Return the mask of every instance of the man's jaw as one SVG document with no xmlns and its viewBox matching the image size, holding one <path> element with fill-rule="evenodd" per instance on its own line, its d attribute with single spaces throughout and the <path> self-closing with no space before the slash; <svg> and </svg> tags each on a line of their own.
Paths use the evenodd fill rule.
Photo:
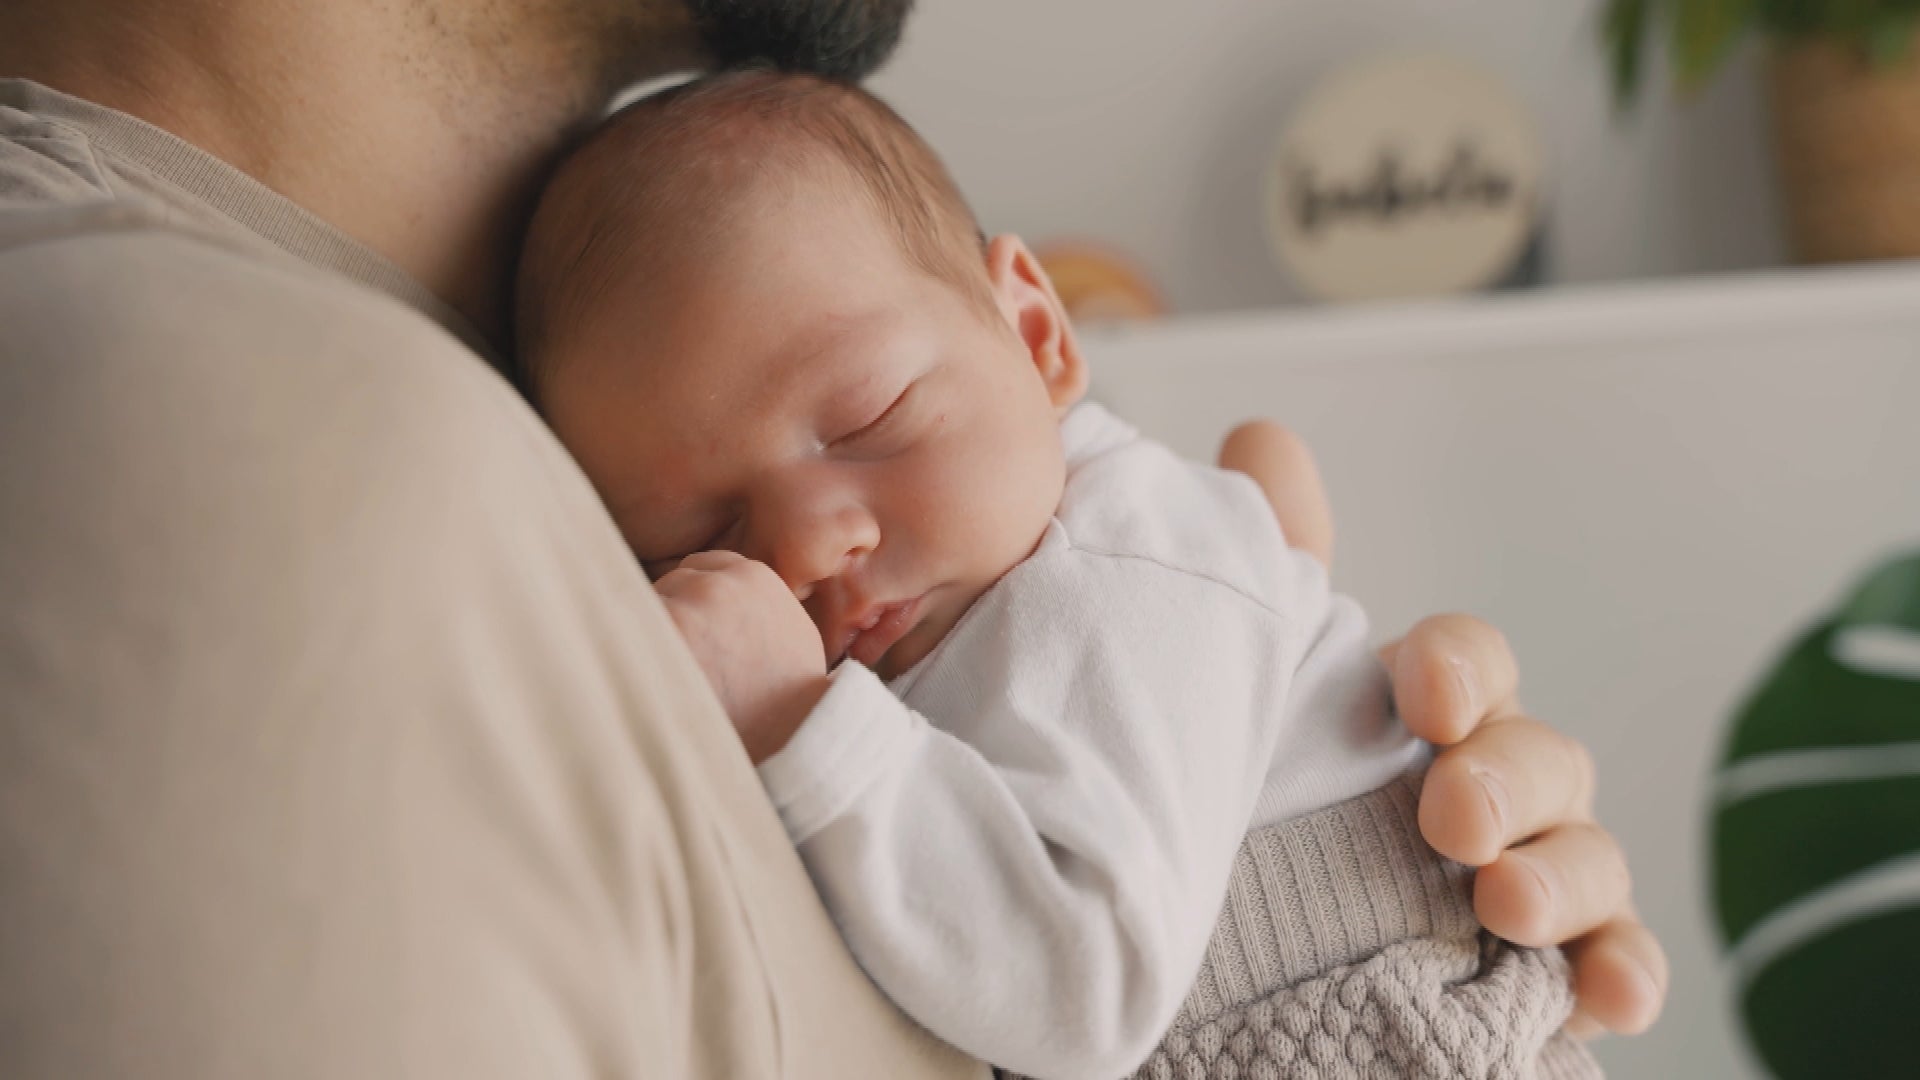
<svg viewBox="0 0 1920 1080">
<path fill-rule="evenodd" d="M 902 27 L 913 6 L 912 0 L 849 0 L 831 5 L 815 0 L 682 0 L 713 60 L 722 66 L 762 63 L 781 69 L 857 81 L 872 73 L 892 54 L 900 39 Z"/>
</svg>

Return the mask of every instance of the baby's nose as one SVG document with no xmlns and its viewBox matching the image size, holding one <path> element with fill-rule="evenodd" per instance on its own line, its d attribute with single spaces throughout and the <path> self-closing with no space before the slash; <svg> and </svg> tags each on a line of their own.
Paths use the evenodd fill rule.
<svg viewBox="0 0 1920 1080">
<path fill-rule="evenodd" d="M 792 590 L 797 599 L 803 603 L 812 599 L 825 584 L 850 572 L 857 564 L 863 552 L 843 551 L 837 559 L 829 557 L 812 558 L 796 563 L 789 563 L 790 570 L 776 564 L 775 569 Z"/>
<path fill-rule="evenodd" d="M 871 516 L 858 506 L 844 503 L 836 507 L 794 507 L 777 522 L 768 521 L 777 530 L 769 548 L 769 563 L 803 601 L 823 582 L 845 574 L 854 569 L 877 544 L 878 530 Z"/>
</svg>

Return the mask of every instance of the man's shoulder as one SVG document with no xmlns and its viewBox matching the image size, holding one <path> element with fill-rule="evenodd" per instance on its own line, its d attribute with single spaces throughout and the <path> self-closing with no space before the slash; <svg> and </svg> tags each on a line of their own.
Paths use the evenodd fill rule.
<svg viewBox="0 0 1920 1080">
<path fill-rule="evenodd" d="M 434 323 L 384 295 L 279 253 L 235 242 L 232 238 L 177 221 L 164 208 L 138 199 L 0 207 L 0 300 L 15 318 L 63 324 L 62 329 L 96 335 L 127 322 L 139 322 L 149 330 L 168 329 L 211 345 L 240 340 L 301 338 L 317 348 L 351 337 L 420 338 L 460 347 L 448 334 L 424 334 Z M 332 332 L 316 337 L 300 333 L 313 324 L 326 324 Z"/>
<path fill-rule="evenodd" d="M 181 385 L 242 387 L 262 383 L 356 385 L 366 394 L 381 390 L 410 396 L 416 408 L 429 411 L 472 398 L 476 385 L 499 382 L 484 360 L 433 320 L 382 293 L 300 262 L 167 220 L 163 210 L 137 202 L 105 201 L 0 210 L 0 322 L 9 328 L 0 350 L 17 372 L 34 370 L 59 379 L 72 367 L 162 366 Z"/>
<path fill-rule="evenodd" d="M 271 591 L 289 580 L 393 583 L 390 595 L 498 588 L 504 566 L 539 567 L 551 577 L 645 588 L 584 476 L 507 382 L 438 324 L 381 294 L 165 229 L 135 227 L 81 233 L 0 248 L 0 447 L 11 486 L 0 482 L 0 534 L 25 533 L 123 554 L 137 537 L 148 576 L 199 594 L 236 580 Z"/>
<path fill-rule="evenodd" d="M 160 221 L 138 207 L 104 203 L 0 213 L 0 368 L 9 390 L 0 417 L 23 409 L 69 413 L 65 421 L 89 433 L 112 431 L 116 447 L 212 471 L 208 483 L 228 472 L 221 447 L 250 447 L 256 458 L 324 454 L 327 469 L 337 475 L 386 476 L 425 470 L 446 476 L 487 471 L 499 487 L 544 485 L 573 468 L 525 403 L 482 358 L 428 317 L 381 293 L 291 259 L 280 260 Z"/>
</svg>

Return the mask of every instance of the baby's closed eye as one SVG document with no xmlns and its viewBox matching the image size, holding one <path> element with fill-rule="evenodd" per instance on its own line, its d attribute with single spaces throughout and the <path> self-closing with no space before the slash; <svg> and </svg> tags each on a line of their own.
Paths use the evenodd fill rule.
<svg viewBox="0 0 1920 1080">
<path fill-rule="evenodd" d="M 835 449 L 847 448 L 856 451 L 872 451 L 884 445 L 886 435 L 897 434 L 902 425 L 903 415 L 911 411 L 907 407 L 920 381 L 916 380 L 911 383 L 879 414 L 852 432 L 834 440 L 828 447 Z"/>
<path fill-rule="evenodd" d="M 649 555 L 636 548 L 635 553 L 649 579 L 655 581 L 673 571 L 683 559 L 699 552 L 728 549 L 734 538 L 739 522 L 738 517 L 731 517 L 715 531 L 710 533 L 706 540 L 692 545 L 677 545 L 674 553 L 666 555 Z"/>
</svg>

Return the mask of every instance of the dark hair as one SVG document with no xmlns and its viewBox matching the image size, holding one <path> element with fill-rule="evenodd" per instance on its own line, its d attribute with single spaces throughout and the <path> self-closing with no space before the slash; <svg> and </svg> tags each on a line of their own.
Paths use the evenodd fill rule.
<svg viewBox="0 0 1920 1080">
<path fill-rule="evenodd" d="M 992 298 L 984 267 L 984 238 L 970 209 L 937 155 L 897 113 L 871 94 L 846 81 L 761 69 L 741 69 L 707 76 L 639 100 L 611 118 L 563 162 L 537 208 L 521 260 L 516 308 L 517 364 L 521 388 L 537 399 L 531 376 L 541 374 L 558 330 L 578 319 L 610 287 L 612 272 L 665 236 L 692 247 L 727 224 L 749 190 L 825 164 L 853 177 L 913 265 L 959 289 L 968 300 L 991 308 Z"/>
<path fill-rule="evenodd" d="M 913 0 L 684 0 L 708 50 L 722 67 L 761 64 L 784 70 L 858 81 L 878 68 L 895 49 Z"/>
</svg>

